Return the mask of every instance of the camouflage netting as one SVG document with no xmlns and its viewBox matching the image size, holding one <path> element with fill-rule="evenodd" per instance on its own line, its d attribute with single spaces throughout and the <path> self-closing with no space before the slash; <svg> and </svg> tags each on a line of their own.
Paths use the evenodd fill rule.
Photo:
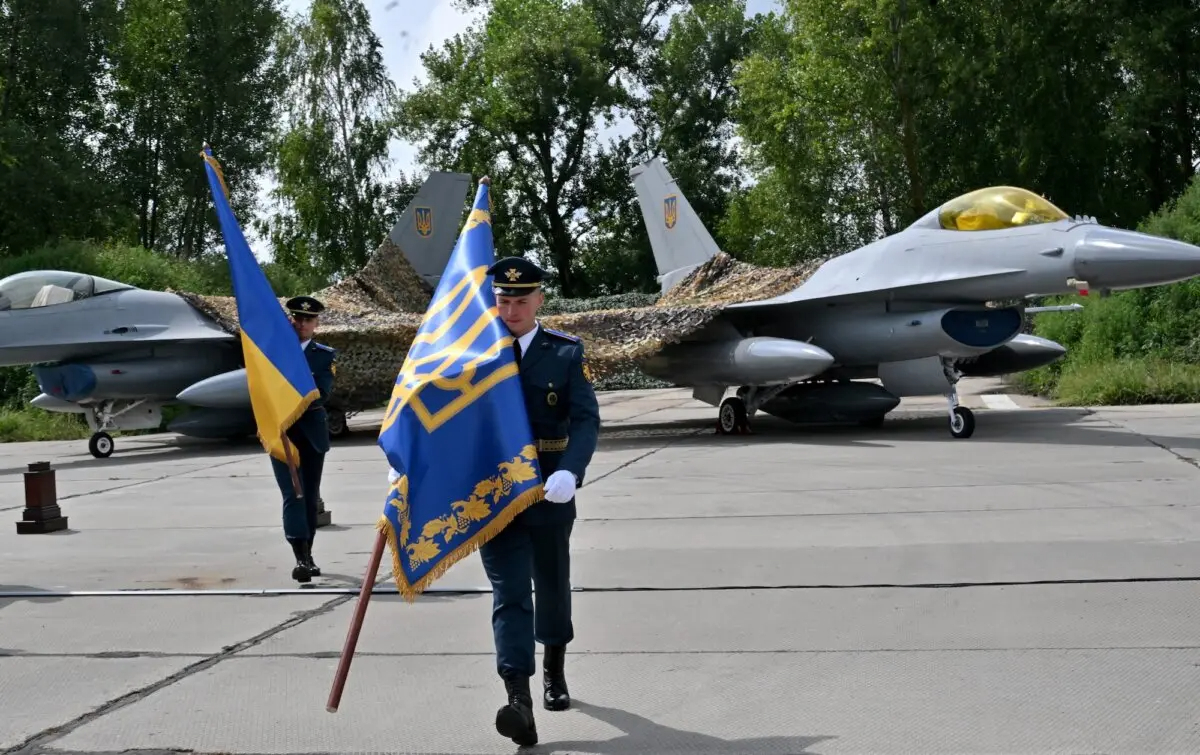
<svg viewBox="0 0 1200 755">
<path fill-rule="evenodd" d="M 600 388 L 645 387 L 658 382 L 639 375 L 637 364 L 663 347 L 681 341 L 713 321 L 725 303 L 772 298 L 800 285 L 820 265 L 819 261 L 788 268 L 762 268 L 740 262 L 722 253 L 700 266 L 665 295 L 637 294 L 588 300 L 548 300 L 542 321 L 548 327 L 577 335 L 585 341 L 589 364 Z M 314 294 L 328 308 L 322 315 L 319 338 L 339 352 L 334 404 L 352 412 L 384 405 L 433 292 L 418 276 L 399 248 L 386 239 L 360 273 Z M 232 297 L 205 296 L 176 291 L 232 335 L 238 331 L 236 304 Z"/>
<path fill-rule="evenodd" d="M 766 268 L 739 261 L 724 253 L 719 254 L 697 268 L 659 299 L 657 306 L 718 305 L 767 299 L 782 295 L 806 282 L 827 259 L 823 258 L 784 268 Z"/>
</svg>

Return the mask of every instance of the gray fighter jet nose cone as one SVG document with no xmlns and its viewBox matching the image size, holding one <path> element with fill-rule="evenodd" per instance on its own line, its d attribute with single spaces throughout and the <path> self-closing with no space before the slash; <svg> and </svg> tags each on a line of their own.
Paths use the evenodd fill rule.
<svg viewBox="0 0 1200 755">
<path fill-rule="evenodd" d="M 1089 228 L 1075 246 L 1074 266 L 1077 278 L 1093 288 L 1119 289 L 1168 284 L 1200 275 L 1200 247 L 1183 242 L 1137 232 L 1101 227 Z"/>
</svg>

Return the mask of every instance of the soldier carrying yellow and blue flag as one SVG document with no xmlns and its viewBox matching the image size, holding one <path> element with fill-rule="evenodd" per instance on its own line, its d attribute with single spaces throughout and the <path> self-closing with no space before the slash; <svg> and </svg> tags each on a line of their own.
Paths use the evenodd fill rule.
<svg viewBox="0 0 1200 755">
<path fill-rule="evenodd" d="M 247 381 L 259 438 L 268 454 L 280 461 L 294 465 L 292 450 L 285 433 L 320 395 L 294 329 L 282 309 L 266 277 L 250 249 L 228 202 L 228 193 L 221 168 L 206 143 L 202 153 L 209 183 L 225 244 L 237 306 L 240 334 L 247 375 Z"/>
<path fill-rule="evenodd" d="M 230 207 L 222 169 L 206 144 L 201 152 L 224 241 L 237 305 L 240 335 L 249 395 L 260 441 L 268 454 L 284 499 L 283 512 L 284 533 L 297 559 L 292 578 L 304 583 L 319 573 L 311 554 L 322 460 L 301 431 L 304 446 L 295 446 L 296 430 L 327 426 L 319 405 L 324 395 L 296 329 L 288 319 L 244 237 Z M 325 393 L 331 381 L 332 350 L 321 346 L 317 351 L 327 367 L 321 373 Z"/>
<path fill-rule="evenodd" d="M 397 378 L 379 436 L 379 444 L 398 478 L 391 484 L 379 524 L 393 554 L 393 574 L 400 594 L 410 602 L 452 565 L 498 534 L 516 515 L 541 499 L 543 486 L 536 448 L 527 415 L 511 336 L 499 316 L 487 272 L 494 261 L 488 179 L 481 180 L 473 207 Z"/>
</svg>

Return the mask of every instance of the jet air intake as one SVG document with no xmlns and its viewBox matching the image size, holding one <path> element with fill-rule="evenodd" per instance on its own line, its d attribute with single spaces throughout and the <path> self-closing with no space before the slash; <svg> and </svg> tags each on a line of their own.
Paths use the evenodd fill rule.
<svg viewBox="0 0 1200 755">
<path fill-rule="evenodd" d="M 822 348 L 796 340 L 771 337 L 751 337 L 714 342 L 687 342 L 670 345 L 649 359 L 642 367 L 647 374 L 680 384 L 767 385 L 800 381 L 824 372 L 834 361 L 832 356 Z"/>
<path fill-rule="evenodd" d="M 125 400 L 173 398 L 179 390 L 193 383 L 201 376 L 210 374 L 214 366 L 212 359 L 204 356 L 187 357 L 177 356 L 170 359 L 137 359 L 97 363 L 72 363 L 34 367 L 33 372 L 42 392 L 54 398 L 75 403 L 95 396 L 110 400 Z"/>
<path fill-rule="evenodd" d="M 968 357 L 983 354 L 1007 342 L 1019 333 L 1023 322 L 1023 314 L 1019 308 L 992 308 L 966 306 L 911 312 L 870 310 L 850 311 L 818 320 L 813 325 L 812 340 L 832 352 L 840 364 L 878 364 L 882 362 L 905 361 L 929 356 Z"/>
</svg>

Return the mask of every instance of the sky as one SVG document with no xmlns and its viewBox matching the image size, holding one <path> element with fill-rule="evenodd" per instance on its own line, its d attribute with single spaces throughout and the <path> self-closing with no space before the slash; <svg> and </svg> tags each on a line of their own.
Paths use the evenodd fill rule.
<svg viewBox="0 0 1200 755">
<path fill-rule="evenodd" d="M 370 15 L 373 30 L 381 42 L 383 61 L 397 89 L 402 92 L 414 90 L 416 82 L 425 80 L 420 54 L 432 47 L 440 47 L 442 42 L 465 30 L 483 14 L 481 10 L 467 13 L 456 8 L 453 0 L 363 0 Z M 416 146 L 397 139 L 393 141 L 390 154 L 392 160 L 391 171 L 411 175 L 417 170 Z M 779 0 L 747 0 L 747 15 L 780 9 Z M 259 259 L 270 259 L 269 247 L 247 228 L 246 237 Z M 312 0 L 283 0 L 285 12 L 306 15 Z M 273 185 L 264 185 L 260 193 L 264 200 Z"/>
</svg>

